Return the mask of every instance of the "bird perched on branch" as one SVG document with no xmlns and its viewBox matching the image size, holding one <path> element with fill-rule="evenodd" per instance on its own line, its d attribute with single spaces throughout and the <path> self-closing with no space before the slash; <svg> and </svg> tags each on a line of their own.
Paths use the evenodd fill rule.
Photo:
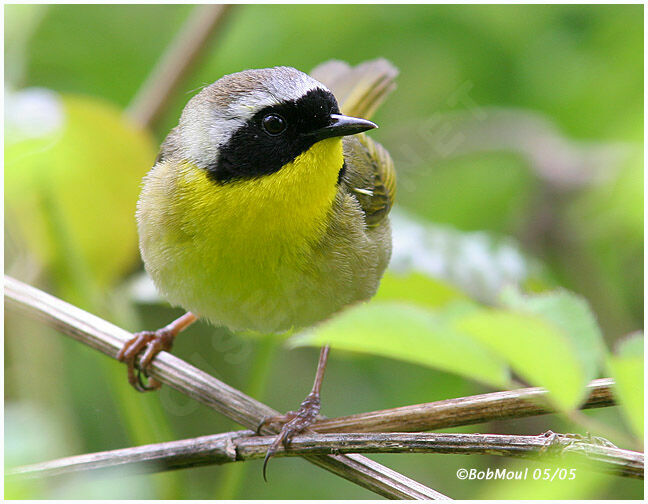
<svg viewBox="0 0 648 504">
<path fill-rule="evenodd" d="M 362 132 L 378 127 L 368 120 L 393 87 L 397 69 L 381 58 L 352 67 L 340 61 L 324 62 L 309 75 L 288 67 L 248 70 L 225 76 L 203 90 L 189 101 L 180 119 L 164 141 L 154 167 L 145 178 L 136 213 L 143 261 L 158 290 L 172 303 L 189 311 L 163 329 L 138 333 L 125 344 L 117 357 L 127 363 L 129 382 L 140 391 L 155 389 L 161 385 L 151 377 L 146 385 L 136 371 L 137 359 L 144 372 L 158 352 L 170 349 L 176 335 L 200 317 L 231 329 L 273 333 L 290 331 L 316 324 L 346 307 L 373 297 L 391 255 L 391 233 L 388 218 L 396 187 L 393 162 L 385 149 Z M 321 351 L 314 387 L 297 411 L 265 421 L 285 424 L 265 459 L 281 444 L 314 422 L 320 410 L 320 389 L 328 355 L 327 345 Z"/>
</svg>

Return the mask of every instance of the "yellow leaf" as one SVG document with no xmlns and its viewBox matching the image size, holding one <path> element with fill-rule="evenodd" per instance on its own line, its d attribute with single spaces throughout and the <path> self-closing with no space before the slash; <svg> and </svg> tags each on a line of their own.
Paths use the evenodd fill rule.
<svg viewBox="0 0 648 504">
<path fill-rule="evenodd" d="M 9 144 L 5 152 L 5 194 L 8 225 L 17 231 L 32 254 L 48 269 L 68 262 L 81 263 L 73 266 L 89 274 L 97 285 L 109 284 L 133 266 L 137 256 L 137 236 L 134 215 L 141 179 L 153 164 L 156 148 L 149 133 L 138 129 L 117 107 L 94 98 L 69 95 L 52 95 L 63 115 L 59 126 L 35 138 L 23 138 Z"/>
</svg>

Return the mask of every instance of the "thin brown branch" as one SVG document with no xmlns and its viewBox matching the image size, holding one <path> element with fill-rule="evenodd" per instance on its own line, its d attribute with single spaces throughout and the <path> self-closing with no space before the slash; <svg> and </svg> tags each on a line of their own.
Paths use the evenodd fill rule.
<svg viewBox="0 0 648 504">
<path fill-rule="evenodd" d="M 184 77 L 195 65 L 197 61 L 208 45 L 209 40 L 223 24 L 232 5 L 210 5 L 206 4 L 194 7 L 189 17 L 155 67 L 138 91 L 127 111 L 131 118 L 142 127 L 150 127 L 163 111 L 172 95 L 179 85 Z"/>
<path fill-rule="evenodd" d="M 5 300 L 7 305 L 113 358 L 125 342 L 131 337 L 130 333 L 100 318 L 86 312 L 46 293 L 5 275 Z M 265 416 L 277 416 L 278 412 L 166 352 L 162 352 L 153 361 L 150 374 L 159 381 L 211 407 L 247 428 L 255 429 Z M 448 499 L 444 495 L 373 461 L 359 454 L 343 455 L 306 455 L 307 460 L 361 486 L 388 498 L 429 499 Z M 267 426 L 262 432 L 268 434 L 276 433 Z"/>
<path fill-rule="evenodd" d="M 644 454 L 593 442 L 587 439 L 551 433 L 534 436 L 512 435 L 437 433 L 338 433 L 333 434 L 309 434 L 296 436 L 287 449 L 281 447 L 276 456 L 291 456 L 309 454 L 348 453 L 426 453 L 449 454 L 484 454 L 554 460 L 567 461 L 599 471 L 643 480 Z M 75 472 L 121 467 L 131 474 L 135 472 L 150 472 L 232 462 L 262 458 L 273 440 L 270 436 L 258 437 L 251 431 L 239 431 L 190 439 L 76 456 L 13 469 L 9 475 L 24 477 L 49 477 Z"/>
<path fill-rule="evenodd" d="M 415 432 L 481 423 L 489 421 L 556 413 L 544 400 L 548 395 L 548 390 L 537 387 L 491 393 L 363 413 L 318 421 L 312 428 L 318 432 Z M 610 378 L 594 380 L 588 384 L 588 397 L 580 408 L 584 409 L 611 406 L 615 404 L 612 389 L 615 381 Z"/>
</svg>

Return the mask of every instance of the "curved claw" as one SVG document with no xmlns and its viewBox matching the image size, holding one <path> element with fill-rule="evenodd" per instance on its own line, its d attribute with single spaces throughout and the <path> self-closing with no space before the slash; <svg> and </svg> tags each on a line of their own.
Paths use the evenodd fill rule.
<svg viewBox="0 0 648 504">
<path fill-rule="evenodd" d="M 278 448 L 280 444 L 286 444 L 291 430 L 284 428 L 276 438 L 272 444 L 268 449 L 264 458 L 263 467 L 262 472 L 264 481 L 267 483 L 267 479 L 266 475 L 267 465 L 270 459 L 274 454 Z"/>
<path fill-rule="evenodd" d="M 149 378 L 148 384 L 143 382 L 142 374 L 148 378 L 146 370 L 157 354 L 162 351 L 171 349 L 173 341 L 174 334 L 165 328 L 154 332 L 148 331 L 137 333 L 129 340 L 124 345 L 117 354 L 117 359 L 127 364 L 128 381 L 134 388 L 140 392 L 144 392 L 158 389 L 162 384 L 153 378 Z M 143 355 L 137 367 L 137 358 L 143 350 L 145 355 Z M 137 368 L 137 375 L 134 373 Z"/>
<path fill-rule="evenodd" d="M 298 411 L 291 411 L 282 417 L 270 417 L 262 421 L 262 425 L 271 421 L 288 420 L 284 425 L 265 455 L 263 467 L 263 478 L 267 483 L 266 474 L 266 469 L 269 459 L 273 456 L 280 444 L 283 444 L 287 448 L 290 439 L 296 434 L 302 432 L 314 423 L 320 410 L 320 401 L 319 394 L 311 392 L 302 402 Z"/>
<path fill-rule="evenodd" d="M 145 392 L 158 390 L 162 385 L 159 381 L 154 378 L 149 376 L 146 371 L 146 368 L 142 369 L 141 367 L 137 367 L 137 386 L 134 387 L 141 392 Z M 146 377 L 147 383 L 143 380 L 142 376 Z"/>
<path fill-rule="evenodd" d="M 254 431 L 257 436 L 261 435 L 261 429 L 266 426 L 270 425 L 272 417 L 268 416 L 264 416 L 261 420 Z"/>
<path fill-rule="evenodd" d="M 298 413 L 294 411 L 288 411 L 286 414 L 277 416 L 266 416 L 262 418 L 255 430 L 255 435 L 262 435 L 261 430 L 264 427 L 273 424 L 283 423 L 284 424 L 290 421 L 296 417 Z"/>
</svg>

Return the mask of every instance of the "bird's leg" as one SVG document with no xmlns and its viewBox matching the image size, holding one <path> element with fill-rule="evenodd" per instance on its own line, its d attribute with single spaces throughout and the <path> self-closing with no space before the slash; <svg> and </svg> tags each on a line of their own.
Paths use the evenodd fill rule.
<svg viewBox="0 0 648 504">
<path fill-rule="evenodd" d="M 263 477 L 267 482 L 266 475 L 266 468 L 269 460 L 281 444 L 286 447 L 294 435 L 303 431 L 315 422 L 320 410 L 320 393 L 321 387 L 330 349 L 329 344 L 321 348 L 317 370 L 314 382 L 311 392 L 307 395 L 297 411 L 289 411 L 284 415 L 264 418 L 257 429 L 257 433 L 264 426 L 274 423 L 284 423 L 280 432 L 268 450 L 265 457 L 263 467 Z"/>
<path fill-rule="evenodd" d="M 197 320 L 196 316 L 189 311 L 166 326 L 155 331 L 144 331 L 135 333 L 131 339 L 126 342 L 117 355 L 118 360 L 127 364 L 129 382 L 137 391 L 144 392 L 158 389 L 162 384 L 153 378 L 149 378 L 148 384 L 143 383 L 140 372 L 142 371 L 146 374 L 147 369 L 154 358 L 159 352 L 171 350 L 175 336 Z M 143 350 L 144 354 L 140 360 L 137 376 L 135 370 L 137 357 Z"/>
</svg>

